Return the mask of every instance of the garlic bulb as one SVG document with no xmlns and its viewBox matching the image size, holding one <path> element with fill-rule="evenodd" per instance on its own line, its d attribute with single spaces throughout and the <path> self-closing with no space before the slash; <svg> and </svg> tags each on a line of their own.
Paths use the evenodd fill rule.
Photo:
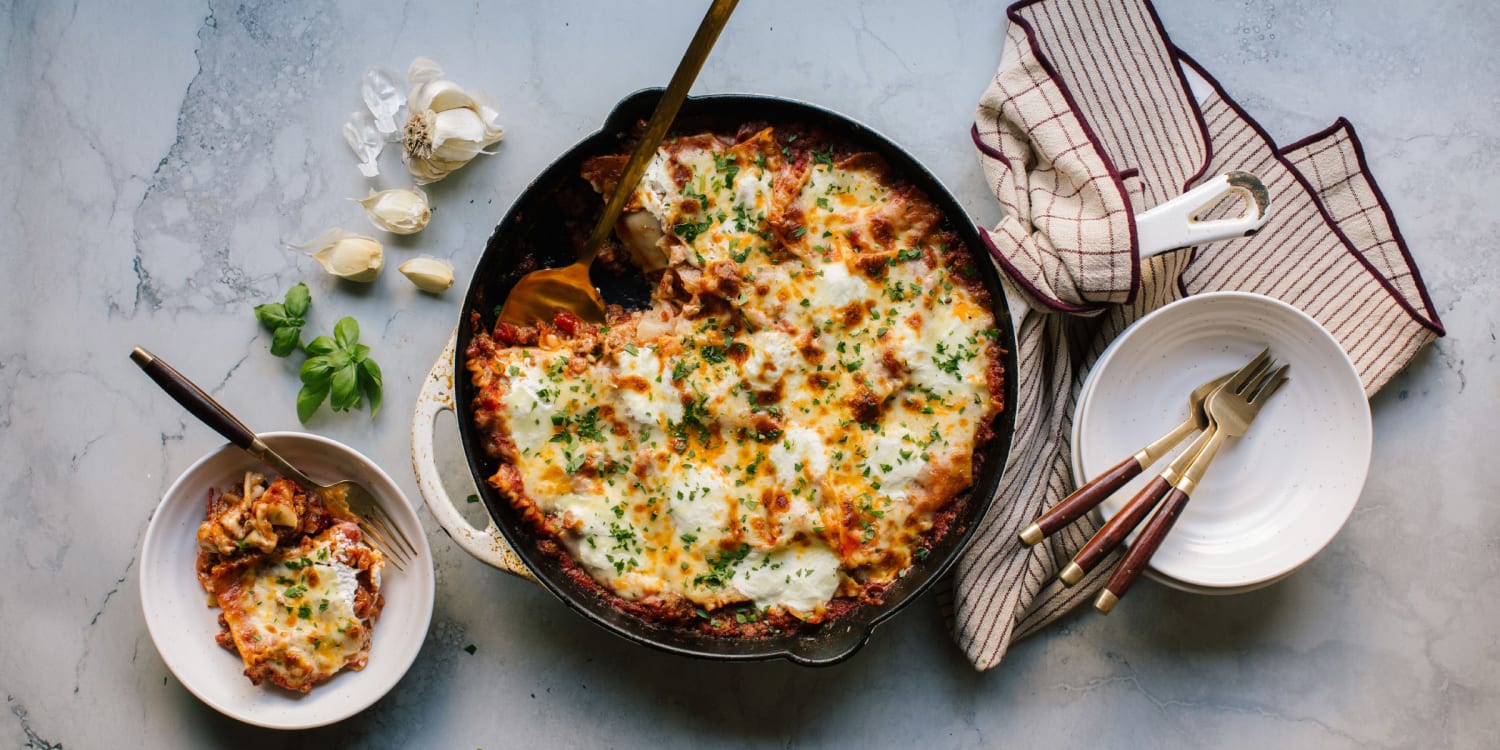
<svg viewBox="0 0 1500 750">
<path fill-rule="evenodd" d="M 435 294 L 443 292 L 453 284 L 454 280 L 451 264 L 446 261 L 427 257 L 420 257 L 404 262 L 398 269 L 421 290 Z"/>
<path fill-rule="evenodd" d="M 504 136 L 499 122 L 498 104 L 480 91 L 467 92 L 455 83 L 442 77 L 442 71 L 435 61 L 419 56 L 411 64 L 406 78 L 413 85 L 408 98 L 408 118 L 404 129 L 403 160 L 418 184 L 428 184 L 442 179 L 468 162 Z"/>
<path fill-rule="evenodd" d="M 414 234 L 426 227 L 431 215 L 429 201 L 422 191 L 399 189 L 390 189 L 377 192 L 372 190 L 368 197 L 359 201 L 365 208 L 372 223 L 379 228 L 398 235 L 407 235 Z"/>
<path fill-rule="evenodd" d="M 377 278 L 384 265 L 383 246 L 372 237 L 353 234 L 334 227 L 306 243 L 289 245 L 294 249 L 301 251 L 317 260 L 328 273 L 350 281 L 366 283 L 373 281 Z"/>
</svg>

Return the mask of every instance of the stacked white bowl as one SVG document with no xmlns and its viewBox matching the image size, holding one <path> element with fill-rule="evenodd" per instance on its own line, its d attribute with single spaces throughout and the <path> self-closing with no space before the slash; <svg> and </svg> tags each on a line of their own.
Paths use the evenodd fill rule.
<svg viewBox="0 0 1500 750">
<path fill-rule="evenodd" d="M 1268 345 L 1274 358 L 1290 364 L 1290 380 L 1264 409 L 1244 437 L 1230 440 L 1217 456 L 1180 518 L 1153 558 L 1146 575 L 1166 585 L 1194 593 L 1229 594 L 1253 590 L 1281 580 L 1312 557 L 1335 536 L 1357 503 L 1370 462 L 1371 424 L 1368 403 L 1355 367 L 1335 339 L 1310 316 L 1276 299 L 1248 293 L 1222 292 L 1189 297 L 1161 308 L 1130 327 L 1105 350 L 1089 374 L 1080 395 L 1073 426 L 1073 475 L 1079 484 L 1109 468 L 1163 434 L 1187 416 L 1187 396 L 1194 387 L 1239 367 Z M 1170 462 L 1170 456 L 1142 473 L 1099 507 L 1107 519 Z"/>
</svg>

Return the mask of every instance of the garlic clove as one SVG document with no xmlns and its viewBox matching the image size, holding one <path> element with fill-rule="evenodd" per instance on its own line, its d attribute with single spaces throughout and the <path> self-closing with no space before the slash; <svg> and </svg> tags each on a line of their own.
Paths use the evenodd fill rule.
<svg viewBox="0 0 1500 750">
<path fill-rule="evenodd" d="M 437 112 L 475 107 L 476 104 L 471 95 L 457 84 L 448 80 L 440 80 L 427 83 L 422 86 L 415 97 L 422 107 Z"/>
<path fill-rule="evenodd" d="M 384 265 L 383 248 L 379 242 L 371 237 L 349 233 L 340 228 L 333 228 L 305 243 L 288 246 L 311 256 L 330 274 L 351 281 L 365 283 L 375 281 Z"/>
<path fill-rule="evenodd" d="M 445 291 L 453 284 L 454 278 L 451 264 L 446 261 L 428 257 L 420 257 L 404 262 L 398 269 L 415 285 L 423 291 L 436 294 Z"/>
<path fill-rule="evenodd" d="M 372 190 L 367 198 L 358 201 L 366 208 L 368 219 L 379 228 L 398 235 L 410 235 L 421 231 L 429 223 L 431 212 L 427 196 L 421 191 L 401 189 L 391 189 L 377 192 Z"/>
<path fill-rule="evenodd" d="M 407 80 L 411 83 L 416 84 L 441 79 L 443 74 L 441 67 L 433 59 L 423 56 L 414 58 L 408 69 Z"/>
<path fill-rule="evenodd" d="M 471 156 L 481 150 L 486 134 L 485 124 L 477 113 L 469 109 L 457 109 L 439 112 L 435 117 L 433 142 L 435 147 L 434 153 L 439 155 L 443 147 L 454 141 L 462 142 L 454 144 L 454 148 L 460 149 L 455 153 L 464 153 Z M 455 158 L 451 156 L 440 156 L 440 158 Z"/>
</svg>

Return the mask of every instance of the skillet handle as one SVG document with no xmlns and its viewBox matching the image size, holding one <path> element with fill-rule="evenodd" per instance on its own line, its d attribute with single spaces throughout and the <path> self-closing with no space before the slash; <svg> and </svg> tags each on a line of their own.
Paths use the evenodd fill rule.
<svg viewBox="0 0 1500 750">
<path fill-rule="evenodd" d="M 436 465 L 433 441 L 436 417 L 441 411 L 454 411 L 454 364 L 457 334 L 456 329 L 444 350 L 424 381 L 417 400 L 412 428 L 412 460 L 419 490 L 430 512 L 451 539 L 472 556 L 487 564 L 535 583 L 535 577 L 504 539 L 492 519 L 484 530 L 472 526 L 461 514 L 444 487 Z"/>
<path fill-rule="evenodd" d="M 1135 216 L 1138 254 L 1141 260 L 1176 249 L 1254 234 L 1267 222 L 1270 199 L 1268 191 L 1256 175 L 1241 171 L 1231 171 L 1212 178 L 1183 194 Z M 1031 307 L 1026 295 L 1012 285 L 1007 274 L 1001 272 L 1002 284 L 1011 318 L 1012 327 L 1018 339 L 1021 322 Z M 1238 217 L 1209 221 L 1199 220 L 1196 215 L 1211 208 L 1221 198 L 1232 193 L 1243 200 L 1244 209 Z"/>
<path fill-rule="evenodd" d="M 1269 205 L 1269 193 L 1257 175 L 1241 171 L 1232 171 L 1211 178 L 1200 185 L 1135 217 L 1139 257 L 1143 259 L 1174 249 L 1254 234 L 1265 224 Z M 1244 207 L 1240 215 L 1232 218 L 1204 221 L 1197 218 L 1198 214 L 1211 208 L 1221 198 L 1232 193 L 1243 200 Z"/>
</svg>

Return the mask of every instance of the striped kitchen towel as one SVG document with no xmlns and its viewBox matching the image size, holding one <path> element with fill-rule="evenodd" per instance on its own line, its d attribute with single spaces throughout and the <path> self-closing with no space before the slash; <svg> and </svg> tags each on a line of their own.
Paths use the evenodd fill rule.
<svg viewBox="0 0 1500 750">
<path fill-rule="evenodd" d="M 942 601 L 960 647 L 979 670 L 997 665 L 1012 640 L 1031 634 L 1093 596 L 1113 566 L 1107 562 L 1073 588 L 1061 587 L 1054 576 L 1098 527 L 1093 517 L 1077 522 L 1031 550 L 1019 546 L 1018 531 L 1073 490 L 1069 438 L 1076 398 L 1084 377 L 1105 346 L 1134 320 L 1165 304 L 1201 291 L 1238 290 L 1274 296 L 1307 312 L 1341 341 L 1372 395 L 1443 330 L 1389 208 L 1369 172 L 1354 129 L 1342 118 L 1321 132 L 1282 148 L 1195 62 L 1172 44 L 1147 0 L 1030 0 L 1008 8 L 1009 29 L 1000 67 L 979 105 L 972 133 L 989 184 L 1006 212 L 1003 222 L 984 235 L 991 252 L 1031 309 L 1018 325 L 1016 429 L 1006 476 L 974 543 L 959 564 Z M 1272 195 L 1268 222 L 1257 235 L 1139 259 L 1132 217 L 1230 169 L 1258 174 Z"/>
</svg>

